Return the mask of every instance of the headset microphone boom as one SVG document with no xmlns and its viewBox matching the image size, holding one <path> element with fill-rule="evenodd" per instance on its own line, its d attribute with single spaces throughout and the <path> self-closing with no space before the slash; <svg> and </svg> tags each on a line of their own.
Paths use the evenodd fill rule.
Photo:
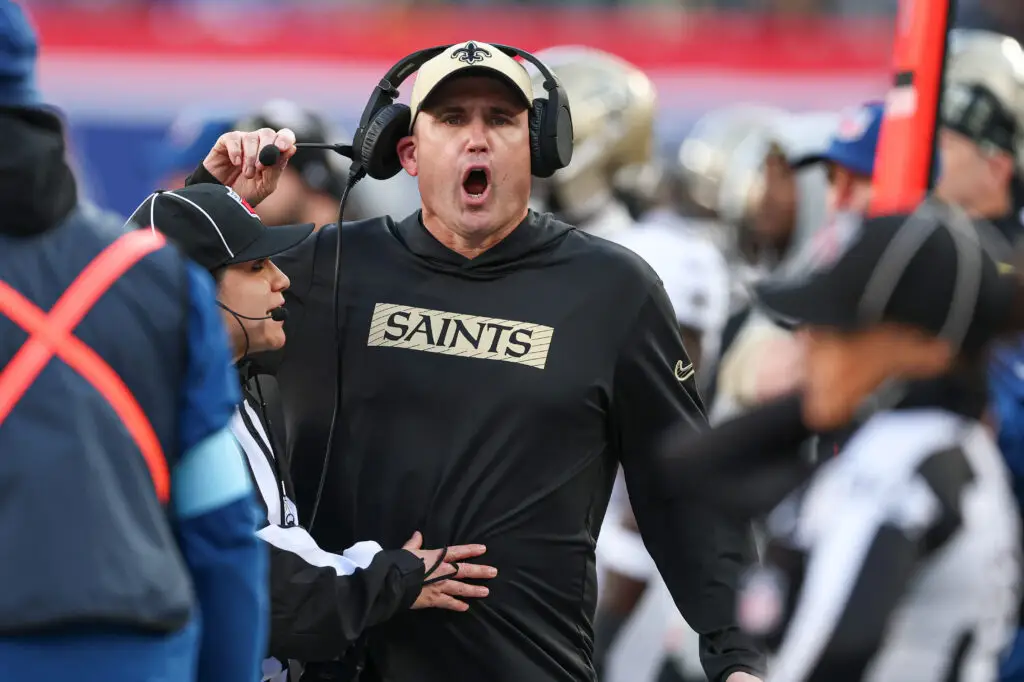
<svg viewBox="0 0 1024 682">
<path fill-rule="evenodd" d="M 324 143 L 297 143 L 296 148 L 314 148 L 331 150 L 347 158 L 352 159 L 352 149 L 351 145 L 334 144 Z M 281 150 L 274 145 L 265 145 L 259 152 L 258 158 L 261 164 L 266 167 L 270 167 L 274 165 L 280 160 Z"/>
<path fill-rule="evenodd" d="M 260 321 L 269 319 L 275 321 L 285 321 L 288 316 L 288 311 L 285 307 L 280 307 L 270 310 L 268 315 L 260 317 L 252 317 L 240 314 L 217 300 L 217 305 L 236 317 L 247 320 Z"/>
</svg>

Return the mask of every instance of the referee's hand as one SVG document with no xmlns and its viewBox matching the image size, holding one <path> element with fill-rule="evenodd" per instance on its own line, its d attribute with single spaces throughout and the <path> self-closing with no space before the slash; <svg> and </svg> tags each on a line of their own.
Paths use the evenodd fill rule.
<svg viewBox="0 0 1024 682">
<path fill-rule="evenodd" d="M 224 185 L 230 187 L 254 208 L 275 190 L 280 177 L 287 165 L 288 161 L 297 151 L 294 132 L 286 128 L 276 131 L 269 128 L 264 128 L 256 131 L 232 131 L 221 136 L 210 151 L 203 162 L 205 169 Z M 281 152 L 278 161 L 272 166 L 264 166 L 259 160 L 259 152 L 265 145 L 275 145 Z"/>
<path fill-rule="evenodd" d="M 467 579 L 489 579 L 497 576 L 497 569 L 487 565 L 460 563 L 467 559 L 478 557 L 486 552 L 486 547 L 480 544 L 449 546 L 442 562 L 429 578 L 449 575 L 451 579 L 443 580 L 424 586 L 411 609 L 440 608 L 458 611 L 467 611 L 470 605 L 455 597 L 466 597 L 481 598 L 489 594 L 488 588 L 460 581 Z M 404 549 L 419 557 L 428 569 L 441 559 L 441 549 L 427 550 L 422 549 L 422 534 L 418 531 L 403 545 Z"/>
</svg>

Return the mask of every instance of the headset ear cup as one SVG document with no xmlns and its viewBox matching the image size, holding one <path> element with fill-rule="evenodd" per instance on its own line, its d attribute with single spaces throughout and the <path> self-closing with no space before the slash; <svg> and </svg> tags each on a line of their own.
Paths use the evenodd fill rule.
<svg viewBox="0 0 1024 682">
<path fill-rule="evenodd" d="M 553 161 L 558 169 L 568 167 L 572 158 L 574 146 L 574 132 L 571 113 L 567 105 L 563 104 L 559 107 L 558 111 L 553 114 L 557 116 L 557 134 L 552 146 Z M 563 98 L 563 102 L 568 101 Z"/>
<path fill-rule="evenodd" d="M 548 178 L 555 172 L 545 154 L 544 141 L 542 131 L 548 103 L 546 99 L 535 99 L 529 113 L 528 121 L 529 125 L 531 158 L 531 171 L 534 176 L 540 178 Z"/>
<path fill-rule="evenodd" d="M 397 151 L 397 145 L 400 139 L 408 135 L 411 116 L 410 108 L 403 104 L 391 104 L 377 112 L 367 127 L 362 139 L 359 153 L 368 176 L 380 180 L 385 180 L 395 176 L 402 168 Z"/>
</svg>

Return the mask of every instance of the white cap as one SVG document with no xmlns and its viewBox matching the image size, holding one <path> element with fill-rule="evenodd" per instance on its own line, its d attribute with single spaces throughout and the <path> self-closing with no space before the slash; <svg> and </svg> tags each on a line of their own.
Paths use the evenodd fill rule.
<svg viewBox="0 0 1024 682">
<path fill-rule="evenodd" d="M 465 69 L 481 69 L 491 71 L 502 78 L 515 90 L 523 95 L 526 105 L 531 107 L 533 100 L 533 90 L 531 78 L 524 66 L 504 52 L 489 44 L 477 41 L 468 41 L 453 46 L 426 62 L 418 71 L 410 99 L 410 108 L 412 112 L 410 131 L 425 100 L 435 88 L 452 76 Z"/>
</svg>

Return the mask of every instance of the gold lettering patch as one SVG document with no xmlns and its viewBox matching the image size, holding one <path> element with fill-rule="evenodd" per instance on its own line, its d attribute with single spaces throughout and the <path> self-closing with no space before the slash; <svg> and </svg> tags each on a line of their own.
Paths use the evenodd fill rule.
<svg viewBox="0 0 1024 682">
<path fill-rule="evenodd" d="M 471 358 L 505 361 L 541 369 L 545 366 L 554 329 L 548 326 L 504 319 L 461 314 L 386 303 L 376 303 L 371 321 L 367 346 L 401 348 Z"/>
</svg>

